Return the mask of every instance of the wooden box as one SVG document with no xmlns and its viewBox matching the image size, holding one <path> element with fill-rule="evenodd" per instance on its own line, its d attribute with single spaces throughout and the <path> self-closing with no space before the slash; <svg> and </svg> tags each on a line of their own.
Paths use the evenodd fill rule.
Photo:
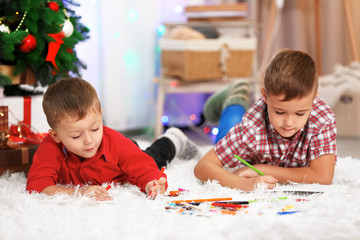
<svg viewBox="0 0 360 240">
<path fill-rule="evenodd" d="M 360 91 L 346 91 L 341 97 L 339 102 L 334 106 L 333 110 L 336 116 L 337 126 L 337 135 L 345 137 L 360 137 Z"/>
</svg>

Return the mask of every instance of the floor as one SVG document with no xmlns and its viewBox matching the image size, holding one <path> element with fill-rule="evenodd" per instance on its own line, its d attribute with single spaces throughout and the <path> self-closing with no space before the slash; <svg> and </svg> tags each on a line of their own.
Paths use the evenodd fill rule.
<svg viewBox="0 0 360 240">
<path fill-rule="evenodd" d="M 338 151 L 338 155 L 339 157 L 343 157 L 350 156 L 354 158 L 360 159 L 360 137 L 353 138 L 349 137 L 338 137 L 337 139 Z M 195 127 L 193 127 L 189 129 L 182 129 L 183 131 L 186 135 L 200 146 L 211 145 L 212 143 L 212 139 L 211 135 L 204 133 L 201 128 Z M 150 135 L 143 132 L 139 132 L 130 134 L 135 139 L 142 139 L 151 140 L 152 137 Z"/>
</svg>

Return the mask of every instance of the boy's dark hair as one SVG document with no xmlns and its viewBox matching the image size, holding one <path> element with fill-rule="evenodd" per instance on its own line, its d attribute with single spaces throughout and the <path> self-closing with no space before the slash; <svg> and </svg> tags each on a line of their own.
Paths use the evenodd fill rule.
<svg viewBox="0 0 360 240">
<path fill-rule="evenodd" d="M 97 111 L 101 111 L 101 105 L 97 95 L 96 91 L 91 84 L 84 80 L 79 78 L 69 78 L 67 79 L 63 79 L 49 86 L 45 94 L 44 93 L 43 103 L 42 103 L 44 112 L 47 118 L 47 122 L 52 129 L 55 129 L 64 116 L 68 115 L 72 117 L 75 117 L 80 120 L 85 117 L 89 110 Z"/>
<path fill-rule="evenodd" d="M 299 51 L 285 49 L 278 52 L 271 60 L 266 70 L 264 81 L 264 87 L 267 95 L 274 95 L 276 96 L 284 94 L 284 98 L 283 101 L 287 101 L 296 98 L 301 98 L 311 93 L 316 94 L 318 86 L 318 78 L 316 65 L 313 59 L 306 53 Z"/>
</svg>

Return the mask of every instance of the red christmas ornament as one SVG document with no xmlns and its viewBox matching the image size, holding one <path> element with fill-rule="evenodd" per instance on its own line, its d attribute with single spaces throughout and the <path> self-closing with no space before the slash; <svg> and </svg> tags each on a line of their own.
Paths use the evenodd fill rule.
<svg viewBox="0 0 360 240">
<path fill-rule="evenodd" d="M 53 2 L 49 2 L 48 5 L 49 8 L 56 12 L 58 12 L 59 8 L 59 6 L 57 2 L 51 1 Z"/>
<path fill-rule="evenodd" d="M 22 44 L 19 47 L 20 51 L 27 53 L 28 53 L 35 49 L 37 45 L 37 43 L 36 38 L 32 35 L 30 34 L 22 40 Z"/>
<path fill-rule="evenodd" d="M 69 48 L 66 48 L 66 51 L 72 54 L 73 53 L 73 49 Z"/>
</svg>

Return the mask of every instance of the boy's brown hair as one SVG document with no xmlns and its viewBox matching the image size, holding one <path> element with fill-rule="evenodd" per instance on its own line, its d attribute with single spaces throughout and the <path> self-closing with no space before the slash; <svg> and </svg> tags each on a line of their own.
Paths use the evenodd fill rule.
<svg viewBox="0 0 360 240">
<path fill-rule="evenodd" d="M 316 95 L 318 86 L 318 76 L 315 61 L 306 53 L 289 49 L 285 49 L 278 52 L 271 60 L 266 70 L 264 81 L 264 87 L 267 95 L 274 95 L 276 96 L 284 94 L 284 98 L 283 101 L 286 101 L 307 96 L 310 92 Z"/>
<path fill-rule="evenodd" d="M 101 105 L 97 95 L 96 91 L 91 84 L 84 80 L 79 78 L 66 78 L 68 79 L 63 79 L 49 86 L 44 96 L 42 104 L 44 112 L 46 116 L 49 126 L 53 129 L 55 129 L 64 116 L 69 115 L 67 116 L 75 117 L 80 120 L 85 117 L 89 110 L 96 111 L 98 110 L 101 111 Z"/>
</svg>

